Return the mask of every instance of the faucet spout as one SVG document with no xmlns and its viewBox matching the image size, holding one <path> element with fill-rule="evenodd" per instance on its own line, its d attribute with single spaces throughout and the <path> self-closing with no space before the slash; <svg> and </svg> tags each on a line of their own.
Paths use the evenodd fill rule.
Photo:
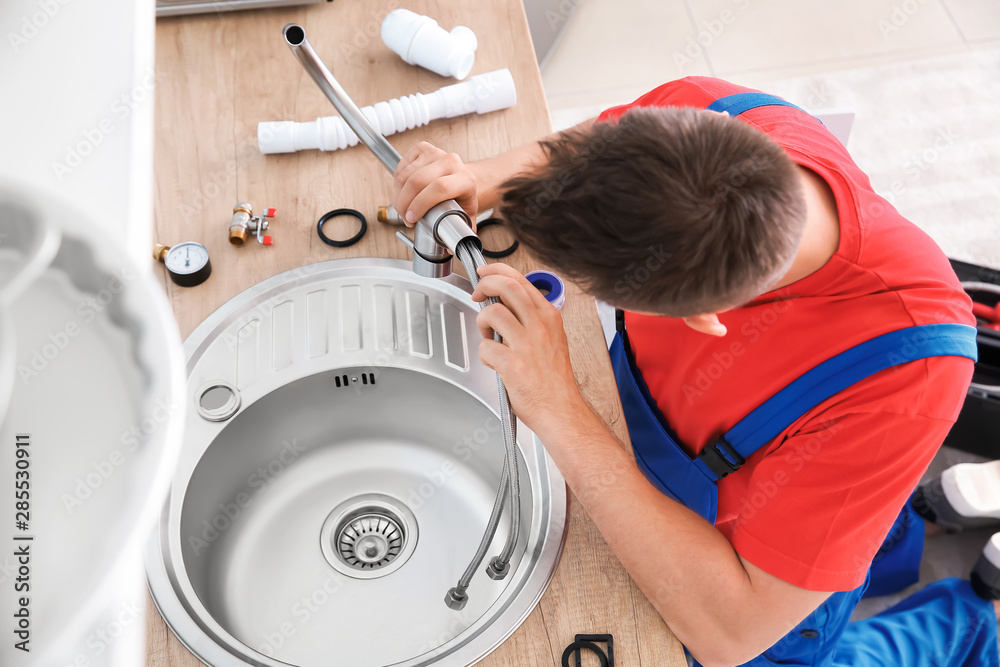
<svg viewBox="0 0 1000 667">
<path fill-rule="evenodd" d="M 319 57 L 307 39 L 303 28 L 299 24 L 290 23 L 283 27 L 283 36 L 296 58 L 337 110 L 349 127 L 384 165 L 390 173 L 394 173 L 401 159 L 400 154 L 381 134 L 353 101 Z M 412 247 L 414 272 L 425 277 L 445 277 L 451 273 L 452 258 L 460 242 L 470 237 L 481 248 L 481 243 L 473 230 L 470 216 L 453 200 L 447 200 L 430 209 L 417 223 Z"/>
<path fill-rule="evenodd" d="M 360 110 L 321 60 L 307 39 L 303 27 L 294 23 L 288 23 L 283 29 L 284 39 L 300 63 L 350 127 L 390 172 L 394 172 L 401 158 L 393 146 L 377 131 L 372 123 Z"/>
</svg>

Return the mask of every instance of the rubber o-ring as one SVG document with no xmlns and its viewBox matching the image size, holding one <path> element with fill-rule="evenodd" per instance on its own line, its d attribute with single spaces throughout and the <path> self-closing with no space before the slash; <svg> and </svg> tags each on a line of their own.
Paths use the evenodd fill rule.
<svg viewBox="0 0 1000 667">
<path fill-rule="evenodd" d="M 317 232 L 321 240 L 329 246 L 342 248 L 351 246 L 358 242 L 365 234 L 367 230 L 367 222 L 365 216 L 359 211 L 349 208 L 339 208 L 328 212 L 321 217 L 317 224 Z M 350 238 L 342 241 L 331 239 L 325 235 L 323 227 L 328 220 L 341 215 L 347 215 L 352 216 L 360 221 L 360 228 L 357 234 Z"/>
<path fill-rule="evenodd" d="M 500 259 L 511 255 L 519 248 L 519 241 L 515 240 L 512 245 L 505 249 L 496 251 L 483 249 L 483 255 L 488 258 L 495 259 Z M 504 219 L 492 217 L 477 223 L 477 233 L 485 227 L 493 225 L 504 226 Z"/>
<path fill-rule="evenodd" d="M 609 662 L 607 657 L 603 650 L 595 643 L 586 641 L 576 641 L 567 646 L 563 654 L 561 662 L 563 667 L 571 667 L 570 662 L 570 658 L 574 652 L 580 649 L 586 649 L 596 654 L 602 667 L 609 667 Z"/>
</svg>

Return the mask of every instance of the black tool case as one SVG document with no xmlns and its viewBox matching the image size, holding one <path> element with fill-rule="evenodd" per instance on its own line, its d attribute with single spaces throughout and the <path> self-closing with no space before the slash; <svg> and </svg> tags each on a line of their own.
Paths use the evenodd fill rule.
<svg viewBox="0 0 1000 667">
<path fill-rule="evenodd" d="M 946 445 L 991 459 L 1000 459 L 1000 332 L 979 325 L 977 338 L 979 357 L 973 377 L 973 383 L 993 387 L 989 389 L 970 387 L 962 411 L 944 443 Z M 1000 271 L 951 259 L 952 266 L 961 281 L 973 281 L 989 283 L 1000 286 Z M 1000 301 L 1000 295 L 981 291 L 969 292 L 975 301 L 994 306 Z"/>
</svg>

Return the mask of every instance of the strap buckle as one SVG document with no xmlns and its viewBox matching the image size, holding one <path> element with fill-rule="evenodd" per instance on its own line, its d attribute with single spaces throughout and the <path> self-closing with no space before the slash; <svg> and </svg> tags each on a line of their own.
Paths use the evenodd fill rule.
<svg viewBox="0 0 1000 667">
<path fill-rule="evenodd" d="M 744 458 L 721 434 L 697 455 L 717 477 L 721 479 L 738 470 L 745 462 Z"/>
</svg>

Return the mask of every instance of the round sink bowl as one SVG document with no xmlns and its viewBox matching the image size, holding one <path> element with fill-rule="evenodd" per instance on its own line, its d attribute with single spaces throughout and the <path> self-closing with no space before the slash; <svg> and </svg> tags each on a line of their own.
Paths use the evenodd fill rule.
<svg viewBox="0 0 1000 667">
<path fill-rule="evenodd" d="M 443 601 L 473 556 L 490 514 L 504 462 L 494 373 L 477 362 L 476 311 L 465 279 L 428 280 L 414 275 L 407 261 L 356 258 L 315 264 L 276 276 L 238 295 L 208 318 L 186 341 L 189 409 L 181 460 L 158 531 L 147 553 L 147 572 L 154 601 L 174 633 L 198 658 L 211 665 L 377 666 L 475 663 L 505 640 L 534 608 L 555 571 L 565 535 L 566 493 L 564 481 L 531 432 L 519 426 L 521 532 L 507 578 L 493 581 L 484 571 L 488 558 L 501 550 L 510 525 L 506 514 L 483 564 L 471 582 L 468 605 L 456 612 Z"/>
</svg>

